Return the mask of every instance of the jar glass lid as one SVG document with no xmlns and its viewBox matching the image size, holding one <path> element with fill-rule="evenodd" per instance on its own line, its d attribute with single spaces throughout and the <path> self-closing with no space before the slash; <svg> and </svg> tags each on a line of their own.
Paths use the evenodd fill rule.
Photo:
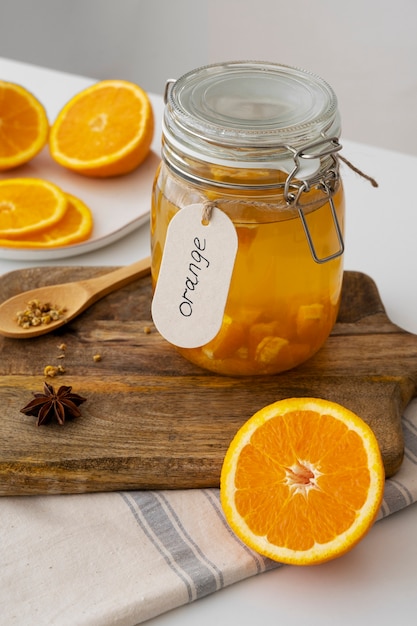
<svg viewBox="0 0 417 626">
<path fill-rule="evenodd" d="M 183 144 L 211 154 L 214 146 L 242 150 L 250 150 L 252 157 L 254 148 L 275 149 L 290 147 L 298 149 L 324 136 L 340 136 L 340 124 L 336 96 L 331 87 L 320 77 L 303 70 L 283 65 L 259 62 L 241 62 L 240 61 L 206 66 L 192 71 L 167 86 L 164 122 L 164 133 L 169 137 L 175 138 Z"/>
</svg>

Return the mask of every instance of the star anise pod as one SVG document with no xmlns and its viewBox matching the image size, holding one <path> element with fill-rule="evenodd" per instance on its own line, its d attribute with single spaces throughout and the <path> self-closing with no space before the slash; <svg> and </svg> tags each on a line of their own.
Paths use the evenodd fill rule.
<svg viewBox="0 0 417 626">
<path fill-rule="evenodd" d="M 21 409 L 21 412 L 27 415 L 32 415 L 38 418 L 37 425 L 43 425 L 55 418 L 60 425 L 64 424 L 66 419 L 79 417 L 81 413 L 78 406 L 87 400 L 76 393 L 72 393 L 72 386 L 61 386 L 56 393 L 53 386 L 45 382 L 43 393 L 38 392 L 34 393 L 34 399 Z"/>
</svg>

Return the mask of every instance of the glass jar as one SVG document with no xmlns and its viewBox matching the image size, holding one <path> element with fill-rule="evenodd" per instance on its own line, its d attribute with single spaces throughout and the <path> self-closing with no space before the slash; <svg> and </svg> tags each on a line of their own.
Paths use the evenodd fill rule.
<svg viewBox="0 0 417 626">
<path fill-rule="evenodd" d="M 202 347 L 178 348 L 184 357 L 203 368 L 226 375 L 257 375 L 272 374 L 293 368 L 311 357 L 324 344 L 336 320 L 341 294 L 343 267 L 344 197 L 338 164 L 340 121 L 336 97 L 330 86 L 319 77 L 302 70 L 282 65 L 257 62 L 233 62 L 202 67 L 167 83 L 163 123 L 162 158 L 154 183 L 151 222 L 152 283 L 157 284 L 169 222 L 179 210 L 196 203 L 209 203 L 227 214 L 234 224 L 238 239 L 238 247 L 220 331 Z"/>
</svg>

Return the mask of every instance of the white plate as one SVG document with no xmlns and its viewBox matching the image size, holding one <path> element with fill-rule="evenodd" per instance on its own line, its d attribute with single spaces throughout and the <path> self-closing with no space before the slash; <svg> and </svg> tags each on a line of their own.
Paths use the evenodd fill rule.
<svg viewBox="0 0 417 626">
<path fill-rule="evenodd" d="M 43 178 L 56 184 L 66 192 L 78 197 L 89 207 L 93 214 L 94 222 L 93 233 L 87 241 L 77 244 L 48 249 L 37 249 L 0 247 L 0 257 L 6 259 L 31 261 L 50 260 L 71 257 L 98 249 L 116 241 L 144 224 L 149 218 L 153 180 L 160 158 L 153 150 L 141 165 L 131 174 L 114 178 L 102 179 L 88 178 L 72 172 L 56 164 L 50 156 L 49 149 L 46 148 L 29 163 L 15 170 L 1 173 L 0 179 L 24 177 Z"/>
</svg>

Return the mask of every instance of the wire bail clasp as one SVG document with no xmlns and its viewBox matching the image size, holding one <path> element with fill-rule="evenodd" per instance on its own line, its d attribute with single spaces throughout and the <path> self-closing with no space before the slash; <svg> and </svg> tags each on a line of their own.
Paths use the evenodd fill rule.
<svg viewBox="0 0 417 626">
<path fill-rule="evenodd" d="M 338 219 L 333 199 L 335 189 L 339 180 L 339 166 L 336 154 L 342 147 L 336 136 L 332 138 L 324 138 L 301 149 L 296 150 L 290 146 L 286 146 L 293 154 L 295 166 L 286 179 L 284 187 L 284 196 L 288 205 L 297 209 L 306 237 L 313 260 L 319 264 L 325 263 L 342 255 L 344 251 L 344 244 L 342 232 Z M 318 257 L 303 209 L 299 202 L 301 195 L 305 192 L 310 191 L 312 187 L 323 190 L 327 195 L 339 247 L 334 253 L 324 257 Z M 301 168 L 301 159 L 319 159 L 328 156 L 332 158 L 332 166 L 328 168 L 321 178 L 310 180 L 295 180 Z"/>
<path fill-rule="evenodd" d="M 166 80 L 163 97 L 164 104 L 166 105 L 168 101 L 168 99 L 169 93 L 172 87 L 176 82 L 176 79 L 171 78 Z"/>
</svg>

